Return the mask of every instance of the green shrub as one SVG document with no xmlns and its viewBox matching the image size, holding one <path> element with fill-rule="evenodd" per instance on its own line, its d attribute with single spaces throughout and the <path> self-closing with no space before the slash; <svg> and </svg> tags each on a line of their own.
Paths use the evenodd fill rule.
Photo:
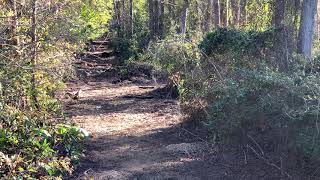
<svg viewBox="0 0 320 180">
<path fill-rule="evenodd" d="M 0 123 L 2 127 L 0 131 L 0 178 L 9 179 L 35 179 L 42 178 L 53 179 L 53 177 L 62 177 L 70 174 L 74 171 L 74 166 L 77 162 L 82 152 L 82 148 L 79 144 L 83 139 L 87 137 L 87 133 L 83 130 L 76 126 L 72 126 L 59 124 L 55 125 L 51 123 L 44 124 L 29 115 L 15 109 L 7 107 L 0 115 Z"/>
<path fill-rule="evenodd" d="M 83 45 L 83 41 L 96 38 L 108 31 L 107 25 L 111 17 L 113 1 L 95 0 L 97 1 L 69 1 L 63 5 L 58 1 L 48 3 L 44 1 L 37 5 L 43 9 L 37 13 L 37 21 L 36 26 L 16 26 L 16 32 L 10 32 L 6 26 L 0 27 L 2 41 L 0 46 L 0 166 L 0 179 L 54 179 L 54 177 L 61 177 L 72 172 L 82 150 L 79 144 L 84 137 L 83 130 L 75 126 L 59 125 L 59 123 L 68 123 L 64 117 L 58 97 L 65 86 L 64 81 L 74 77 L 75 71 L 73 65 L 75 58 L 75 53 Z M 16 18 L 17 24 L 29 24 L 31 17 L 30 11 L 33 6 L 32 1 L 27 1 L 17 8 L 27 13 Z M 7 17 L 12 15 L 10 2 L 2 4 L 1 15 Z M 32 28 L 36 29 L 35 38 L 31 37 Z M 2 25 L 6 20 L 1 17 L 0 21 Z"/>
<path fill-rule="evenodd" d="M 204 38 L 199 44 L 199 48 L 208 56 L 214 59 L 216 64 L 231 69 L 239 66 L 249 68 L 259 68 L 260 64 L 267 63 L 271 67 L 277 68 L 281 67 L 281 59 L 287 56 L 287 50 L 282 49 L 285 45 L 280 40 L 283 35 L 283 29 L 270 29 L 266 31 L 262 32 L 252 31 L 244 32 L 233 29 L 219 28 L 215 31 L 207 34 Z"/>
<path fill-rule="evenodd" d="M 267 31 L 261 32 L 252 31 L 246 32 L 238 31 L 234 29 L 219 28 L 213 32 L 206 35 L 203 40 L 199 45 L 199 46 L 207 55 L 211 56 L 217 54 L 232 53 L 239 56 L 246 54 L 253 54 L 257 52 L 260 52 L 267 48 L 272 48 L 273 44 L 273 39 L 275 35 L 275 30 L 271 29 Z"/>
<path fill-rule="evenodd" d="M 199 45 L 191 41 L 165 40 L 151 45 L 148 49 L 146 55 L 141 58 L 160 68 L 167 70 L 172 77 L 178 77 L 176 83 L 179 88 L 181 105 L 183 112 L 193 119 L 200 121 L 210 132 L 212 139 L 215 143 L 240 144 L 245 145 L 254 143 L 252 137 L 264 149 L 271 153 L 290 155 L 295 155 L 301 164 L 319 159 L 320 152 L 319 139 L 319 116 L 320 82 L 316 60 L 310 65 L 302 58 L 292 56 L 291 62 L 295 62 L 288 71 L 281 71 L 275 50 L 277 46 L 272 42 L 277 39 L 277 31 L 271 30 L 264 32 L 242 32 L 226 29 L 220 29 L 216 31 L 208 34 Z"/>
<path fill-rule="evenodd" d="M 320 86 L 319 75 L 316 70 L 316 64 L 308 65 L 306 60 L 295 58 L 291 61 L 296 62 L 291 66 L 289 71 L 281 71 L 280 66 L 280 59 L 275 63 L 279 55 L 275 54 L 277 45 L 273 43 L 277 38 L 278 31 L 271 30 L 264 32 L 239 32 L 234 30 L 222 29 L 216 31 L 208 34 L 200 44 L 199 47 L 205 51 L 210 57 L 205 61 L 211 61 L 213 56 L 214 62 L 219 69 L 220 77 L 212 81 L 207 81 L 202 85 L 203 93 L 201 97 L 206 103 L 204 110 L 207 116 L 206 125 L 211 131 L 216 142 L 234 142 L 248 143 L 248 136 L 252 135 L 258 139 L 261 144 L 270 144 L 272 151 L 282 153 L 290 151 L 294 151 L 296 155 L 300 154 L 305 158 L 314 160 L 318 160 L 320 146 L 316 143 L 319 139 L 318 124 L 318 115 L 320 112 L 318 100 L 320 97 Z M 212 70 L 213 74 L 217 74 L 217 71 Z"/>
<path fill-rule="evenodd" d="M 173 74 L 177 72 L 182 72 L 180 71 L 184 68 L 188 68 L 189 70 L 189 67 L 185 67 L 185 65 L 191 63 L 190 59 L 197 59 L 199 56 L 198 51 L 197 53 L 195 49 L 197 49 L 194 43 L 190 42 L 184 42 L 180 39 L 179 38 L 176 38 L 172 39 L 168 39 L 158 42 L 156 42 L 152 43 L 146 51 L 150 61 L 155 67 L 162 68 L 166 70 L 171 74 Z M 146 59 L 148 58 L 147 56 Z"/>
<path fill-rule="evenodd" d="M 212 81 L 207 81 L 202 87 L 204 90 L 201 99 L 207 103 L 203 110 L 206 112 L 206 119 L 205 123 L 212 133 L 213 139 L 217 142 L 250 144 L 252 141 L 249 137 L 254 137 L 257 142 L 264 148 L 269 147 L 269 152 L 283 153 L 288 155 L 288 151 L 295 155 L 300 162 L 307 162 L 319 160 L 320 148 L 318 144 L 319 138 L 318 115 L 320 112 L 318 99 L 320 99 L 320 86 L 319 75 L 317 71 L 317 63 L 309 64 L 304 59 L 292 58 L 291 62 L 295 62 L 288 71 L 281 71 L 280 65 L 281 61 L 275 53 L 275 46 L 273 42 L 276 38 L 272 31 L 257 33 L 238 32 L 233 30 L 220 29 L 206 36 L 204 40 L 200 43 L 200 47 L 209 55 L 208 61 L 212 61 L 212 56 L 218 69 L 220 76 Z M 217 75 L 217 71 L 212 70 Z M 258 54 L 254 52 L 263 52 Z M 279 62 L 275 63 L 277 59 Z"/>
<path fill-rule="evenodd" d="M 148 45 L 150 40 L 148 27 L 145 24 L 146 18 L 147 17 L 139 13 L 134 13 L 134 16 L 135 22 L 133 25 L 133 33 L 131 36 L 129 33 L 128 27 L 117 26 L 117 27 L 113 29 L 112 28 L 110 33 L 113 38 L 112 42 L 114 43 L 113 45 L 115 48 L 116 52 L 121 52 L 121 54 L 118 54 L 123 62 L 124 62 L 130 58 L 134 58 L 133 59 L 137 58 L 139 54 L 143 52 L 143 51 Z M 140 3 L 142 2 L 138 2 L 136 3 Z"/>
</svg>

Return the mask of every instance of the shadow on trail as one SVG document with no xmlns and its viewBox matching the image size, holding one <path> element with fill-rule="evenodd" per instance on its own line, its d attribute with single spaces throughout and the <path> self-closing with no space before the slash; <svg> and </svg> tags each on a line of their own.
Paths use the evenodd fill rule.
<svg viewBox="0 0 320 180">
<path fill-rule="evenodd" d="M 92 177 L 99 180 L 109 179 L 130 180 L 236 180 L 255 180 L 280 179 L 281 176 L 278 171 L 267 166 L 262 165 L 257 165 L 258 159 L 252 154 L 248 154 L 247 165 L 244 161 L 242 152 L 232 150 L 221 153 L 214 150 L 201 153 L 171 153 L 165 149 L 169 145 L 175 144 L 199 142 L 200 138 L 189 133 L 190 132 L 196 133 L 193 126 L 188 123 L 181 123 L 168 128 L 155 129 L 141 136 L 121 136 L 105 135 L 86 143 L 88 153 L 86 158 L 82 160 L 81 165 L 78 169 L 77 179 L 81 179 L 85 173 L 87 177 Z"/>
<path fill-rule="evenodd" d="M 92 141 L 87 142 L 88 152 L 90 152 L 82 162 L 82 166 L 78 170 L 79 175 L 83 174 L 83 172 L 90 172 L 91 176 L 100 179 L 147 179 L 145 180 L 154 179 L 207 179 L 228 178 L 223 173 L 229 168 L 221 166 L 218 162 L 222 160 L 217 159 L 214 151 L 210 152 L 194 154 L 176 153 L 173 154 L 166 151 L 166 146 L 173 144 L 198 142 L 199 138 L 190 134 L 180 128 L 190 126 L 187 124 L 183 123 L 167 128 L 155 129 L 141 136 L 113 136 L 108 135 L 102 136 Z"/>
<path fill-rule="evenodd" d="M 76 115 L 79 116 L 84 116 L 100 114 L 110 114 L 118 112 L 126 112 L 131 111 L 129 112 L 133 114 L 138 113 L 160 113 L 159 115 L 169 112 L 171 106 L 177 106 L 177 101 L 174 99 L 166 97 L 165 93 L 159 94 L 157 90 L 140 94 L 128 94 L 121 96 L 117 96 L 112 98 L 108 98 L 99 96 L 91 96 L 90 98 L 82 99 L 78 101 L 71 101 L 66 105 L 67 109 L 67 115 L 72 117 Z M 97 89 L 91 88 L 86 91 L 98 90 Z M 107 89 L 107 86 L 102 87 Z"/>
</svg>

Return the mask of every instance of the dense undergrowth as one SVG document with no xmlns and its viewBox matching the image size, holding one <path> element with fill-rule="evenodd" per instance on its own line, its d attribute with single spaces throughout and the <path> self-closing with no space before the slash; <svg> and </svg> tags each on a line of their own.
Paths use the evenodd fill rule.
<svg viewBox="0 0 320 180">
<path fill-rule="evenodd" d="M 284 167 L 304 169 L 307 174 L 314 170 L 314 163 L 319 161 L 320 149 L 319 143 L 320 83 L 318 67 L 318 59 L 309 61 L 295 55 L 281 59 L 278 50 L 280 46 L 277 41 L 282 30 L 272 29 L 262 32 L 243 32 L 230 29 L 221 28 L 208 34 L 200 41 L 184 40 L 179 37 L 167 39 L 150 44 L 143 55 L 138 58 L 142 61 L 150 63 L 157 68 L 166 70 L 179 90 L 182 110 L 192 119 L 200 123 L 209 130 L 212 142 L 221 144 L 237 144 L 247 148 L 263 158 L 270 159 L 280 156 L 280 158 L 290 160 Z"/>
<path fill-rule="evenodd" d="M 82 148 L 80 142 L 89 136 L 86 131 L 78 127 L 71 124 L 68 120 L 64 118 L 60 105 L 60 101 L 55 97 L 54 93 L 63 88 L 62 76 L 52 76 L 42 71 L 37 72 L 38 79 L 42 84 L 37 87 L 37 107 L 33 99 L 32 84 L 30 80 L 32 76 L 29 71 L 19 71 L 16 69 L 5 65 L 0 71 L 0 76 L 1 82 L 7 82 L 1 86 L 0 113 L 0 179 L 54 179 L 54 177 L 63 177 L 71 174 L 74 170 L 74 166 L 77 165 L 79 159 L 82 152 Z M 62 71 L 61 74 L 67 74 Z M 47 70 L 55 70 L 47 68 Z"/>
<path fill-rule="evenodd" d="M 0 25 L 0 135 L 0 179 L 61 179 L 71 175 L 78 164 L 80 156 L 83 151 L 81 143 L 89 135 L 86 131 L 73 124 L 64 114 L 60 100 L 65 87 L 64 82 L 75 77 L 73 63 L 77 52 L 81 51 L 85 41 L 99 37 L 108 31 L 107 26 L 112 16 L 111 9 L 113 2 L 98 0 L 96 1 L 18 1 L 5 1 L 0 3 Z"/>
<path fill-rule="evenodd" d="M 2 124 L 2 128 L 0 132 L 0 177 L 7 179 L 36 179 L 34 178 L 51 179 L 71 175 L 74 170 L 74 166 L 78 163 L 82 150 L 80 143 L 87 135 L 85 131 L 76 126 L 61 124 L 55 124 L 49 123 L 46 125 L 42 124 L 38 124 L 26 114 L 12 110 L 12 111 L 7 114 L 2 114 L 2 118 L 6 118 Z"/>
</svg>

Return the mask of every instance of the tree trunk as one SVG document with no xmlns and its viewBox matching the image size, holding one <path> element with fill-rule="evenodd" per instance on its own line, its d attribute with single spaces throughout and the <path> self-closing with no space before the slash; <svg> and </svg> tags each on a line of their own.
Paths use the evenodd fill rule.
<svg viewBox="0 0 320 180">
<path fill-rule="evenodd" d="M 114 0 L 114 9 L 116 21 L 118 28 L 120 25 L 120 11 L 119 4 L 119 0 Z"/>
<path fill-rule="evenodd" d="M 294 28 L 294 34 L 295 42 L 297 42 L 299 32 L 298 25 L 300 18 L 301 4 L 300 0 L 295 0 L 294 3 L 294 18 L 293 22 Z M 297 49 L 297 43 L 295 45 L 295 49 Z"/>
<path fill-rule="evenodd" d="M 176 16 L 174 6 L 175 8 L 175 0 L 168 0 L 168 9 L 169 13 L 168 11 L 170 17 L 172 20 L 170 22 L 170 27 L 176 25 L 174 24 L 176 21 Z M 173 20 L 173 24 L 172 22 Z"/>
<path fill-rule="evenodd" d="M 123 30 L 123 24 L 121 20 L 121 16 L 120 1 L 118 0 L 114 0 L 114 7 L 116 22 L 116 27 L 118 31 L 118 32 L 117 36 L 120 37 L 124 36 L 123 35 L 122 28 Z"/>
<path fill-rule="evenodd" d="M 37 23 L 37 0 L 32 0 L 32 8 L 31 27 L 31 43 L 33 48 L 32 49 L 31 66 L 32 64 L 32 77 L 31 81 L 32 87 L 32 99 L 35 106 L 38 111 L 39 109 L 39 104 L 37 95 L 36 84 L 37 84 L 35 74 L 36 76 L 36 72 L 37 54 L 37 27 L 36 29 Z"/>
<path fill-rule="evenodd" d="M 164 5 L 164 1 L 161 1 L 160 4 L 160 11 L 159 22 L 158 27 L 159 25 L 159 36 L 160 38 L 164 38 L 164 16 L 165 10 Z"/>
<path fill-rule="evenodd" d="M 202 4 L 200 0 L 196 0 L 195 3 L 196 3 L 197 13 L 197 25 L 196 27 L 197 31 L 201 32 L 205 32 L 204 31 L 202 23 L 203 25 L 202 21 L 203 22 L 202 16 L 203 16 L 202 10 L 201 6 L 202 8 Z"/>
<path fill-rule="evenodd" d="M 187 20 L 189 8 L 189 0 L 184 0 L 183 11 L 182 10 L 181 25 L 181 33 L 183 37 L 184 38 L 185 38 L 187 27 Z"/>
<path fill-rule="evenodd" d="M 154 1 L 152 0 L 148 0 L 148 9 L 149 19 L 149 23 L 148 21 L 149 25 L 150 37 L 152 40 L 154 37 L 155 32 L 154 31 L 154 10 L 153 12 L 154 6 Z"/>
<path fill-rule="evenodd" d="M 231 18 L 232 22 L 232 26 L 235 27 L 238 25 L 238 20 L 237 22 L 238 18 L 238 15 L 237 17 L 238 13 L 239 5 L 239 0 L 231 0 L 231 9 L 232 11 L 231 16 L 232 16 Z"/>
<path fill-rule="evenodd" d="M 220 0 L 220 14 L 221 22 L 221 26 L 225 26 L 226 28 L 227 22 L 227 12 L 226 3 L 223 3 L 223 0 Z"/>
<path fill-rule="evenodd" d="M 244 26 L 246 23 L 247 15 L 246 8 L 247 4 L 247 0 L 240 0 L 240 4 L 239 9 L 240 7 L 239 14 L 240 12 L 239 22 L 239 26 Z"/>
<path fill-rule="evenodd" d="M 213 22 L 212 18 L 213 2 L 213 0 L 207 0 L 207 4 L 206 11 L 205 15 L 206 15 L 205 21 L 206 21 L 205 27 L 205 31 L 207 32 L 211 31 L 212 27 L 212 20 Z"/>
<path fill-rule="evenodd" d="M 229 25 L 230 10 L 230 6 L 229 8 L 230 4 L 230 0 L 226 0 L 226 4 L 225 9 L 226 7 L 226 13 L 225 26 L 228 27 Z"/>
<path fill-rule="evenodd" d="M 130 2 L 130 9 L 129 7 L 130 11 L 130 16 L 129 27 L 130 25 L 129 32 L 130 30 L 129 34 L 129 37 L 132 38 L 134 25 L 133 22 L 134 22 L 134 18 L 133 5 L 133 0 L 128 1 Z"/>
<path fill-rule="evenodd" d="M 221 9 L 220 0 L 214 0 L 215 4 L 214 2 L 214 22 L 216 27 L 220 27 L 221 25 Z"/>
<path fill-rule="evenodd" d="M 119 0 L 119 4 L 120 20 L 121 24 L 120 26 L 122 35 L 121 33 L 122 38 L 123 36 L 127 36 L 128 34 L 127 35 L 128 29 L 128 19 L 125 5 L 127 1 L 125 0 Z"/>
<path fill-rule="evenodd" d="M 311 57 L 311 53 L 313 41 L 314 27 L 315 21 L 315 17 L 317 10 L 317 0 L 304 0 L 302 9 L 300 27 L 299 33 L 298 52 L 299 53 L 303 55 L 307 58 L 310 59 Z"/>
<path fill-rule="evenodd" d="M 154 15 L 153 30 L 155 35 L 158 36 L 159 36 L 159 31 L 158 27 L 159 19 L 159 0 L 155 0 L 154 3 L 153 10 L 154 12 L 153 17 Z"/>
<path fill-rule="evenodd" d="M 278 28 L 281 27 L 281 26 L 283 22 L 285 17 L 286 7 L 286 0 L 274 0 L 273 7 L 274 5 L 273 10 L 273 21 L 274 27 Z"/>
<path fill-rule="evenodd" d="M 317 10 L 318 14 L 317 12 L 317 18 L 316 25 L 317 25 L 316 29 L 317 31 L 316 36 L 319 41 L 320 35 L 320 24 L 319 26 L 320 20 L 320 16 L 319 11 L 320 13 L 319 9 L 320 11 L 320 5 L 318 2 Z"/>
<path fill-rule="evenodd" d="M 19 48 L 20 42 L 19 37 L 17 31 L 19 24 L 18 17 L 17 4 L 17 0 L 12 0 L 12 7 L 13 13 L 12 22 L 13 20 L 12 31 L 13 42 L 12 44 L 16 46 L 17 50 Z"/>
<path fill-rule="evenodd" d="M 242 0 L 238 0 L 237 8 L 236 17 L 236 25 L 239 29 L 241 25 L 241 18 L 242 4 Z"/>
</svg>

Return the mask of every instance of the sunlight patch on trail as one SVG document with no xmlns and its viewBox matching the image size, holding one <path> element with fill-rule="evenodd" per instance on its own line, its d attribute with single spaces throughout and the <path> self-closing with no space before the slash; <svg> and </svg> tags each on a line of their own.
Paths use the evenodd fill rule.
<svg viewBox="0 0 320 180">
<path fill-rule="evenodd" d="M 168 123 L 168 118 L 175 119 L 179 120 L 179 114 L 168 116 L 162 116 L 157 113 L 131 113 L 121 112 L 119 113 L 114 113 L 106 115 L 106 114 L 93 115 L 89 115 L 77 116 L 73 117 L 74 121 L 78 123 L 81 126 L 85 126 L 88 131 L 93 134 L 97 133 L 116 134 L 122 134 L 124 133 L 128 135 L 144 134 L 151 131 L 150 130 L 168 127 L 173 123 Z M 153 123 L 156 121 L 158 123 Z"/>
</svg>

